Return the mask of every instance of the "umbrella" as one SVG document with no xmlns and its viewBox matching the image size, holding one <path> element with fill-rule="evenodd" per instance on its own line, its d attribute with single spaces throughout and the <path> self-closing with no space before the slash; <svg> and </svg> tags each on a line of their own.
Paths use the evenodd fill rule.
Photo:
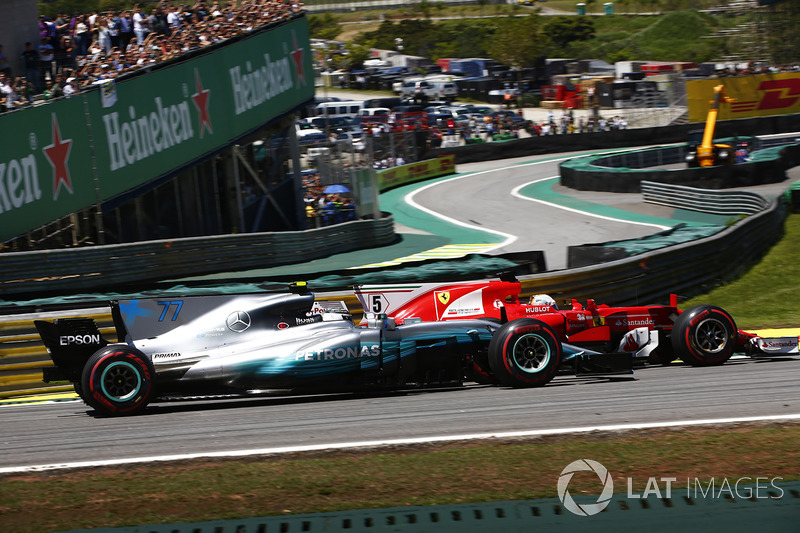
<svg viewBox="0 0 800 533">
<path fill-rule="evenodd" d="M 332 185 L 326 187 L 323 192 L 327 194 L 349 193 L 351 191 L 343 185 L 336 184 Z"/>
</svg>

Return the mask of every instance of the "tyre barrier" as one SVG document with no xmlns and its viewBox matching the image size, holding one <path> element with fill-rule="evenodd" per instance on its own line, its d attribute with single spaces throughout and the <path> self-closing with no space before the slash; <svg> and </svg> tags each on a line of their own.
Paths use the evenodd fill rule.
<svg viewBox="0 0 800 533">
<path fill-rule="evenodd" d="M 675 185 L 691 186 L 712 189 L 728 189 L 784 181 L 786 169 L 797 165 L 800 160 L 800 144 L 770 148 L 762 153 L 757 152 L 749 162 L 708 167 L 673 169 L 654 169 L 645 167 L 681 163 L 687 146 L 659 147 L 610 155 L 605 154 L 571 159 L 560 164 L 561 185 L 578 190 L 626 193 L 641 192 L 641 182 L 646 181 Z"/>
</svg>

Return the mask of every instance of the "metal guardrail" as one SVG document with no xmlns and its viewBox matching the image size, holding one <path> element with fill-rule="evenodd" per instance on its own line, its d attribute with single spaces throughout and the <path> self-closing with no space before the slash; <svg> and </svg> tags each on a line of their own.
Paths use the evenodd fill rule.
<svg viewBox="0 0 800 533">
<path fill-rule="evenodd" d="M 533 294 L 545 292 L 557 299 L 568 298 L 589 299 L 612 305 L 666 303 L 670 292 L 688 296 L 701 293 L 714 283 L 734 277 L 768 250 L 780 233 L 787 211 L 780 199 L 772 199 L 765 209 L 712 236 L 603 264 L 580 268 L 542 273 L 521 277 L 522 297 L 526 298 Z M 33 370 L 52 364 L 33 327 L 34 318 L 54 318 L 53 314 L 42 313 L 15 317 L 0 323 L 0 397 L 18 396 L 46 391 L 70 390 L 63 386 L 47 387 L 41 380 L 41 374 Z M 78 312 L 62 312 L 57 316 L 88 316 L 95 319 L 110 340 L 114 335 L 108 308 Z M 344 300 L 356 319 L 364 312 L 354 295 L 339 294 L 320 294 L 321 299 Z"/>
<path fill-rule="evenodd" d="M 358 220 L 311 230 L 282 232 L 208 236 L 97 246 L 0 254 L 0 295 L 40 293 L 55 289 L 62 290 L 66 281 L 72 290 L 107 288 L 117 289 L 127 284 L 145 284 L 161 278 L 166 270 L 176 278 L 208 274 L 215 272 L 261 268 L 300 263 L 338 253 L 391 244 L 396 239 L 393 217 L 387 216 L 380 219 Z"/>
<path fill-rule="evenodd" d="M 702 189 L 679 185 L 675 185 L 646 181 L 642 181 L 640 185 L 643 198 L 645 202 L 670 207 L 721 215 L 750 215 L 763 210 L 768 206 L 768 200 L 759 194 L 746 191 L 724 191 L 709 189 Z"/>
</svg>

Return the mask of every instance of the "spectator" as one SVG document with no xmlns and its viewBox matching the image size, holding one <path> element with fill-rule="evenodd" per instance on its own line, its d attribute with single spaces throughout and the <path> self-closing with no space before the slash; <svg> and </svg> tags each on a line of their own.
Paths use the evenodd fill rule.
<svg viewBox="0 0 800 533">
<path fill-rule="evenodd" d="M 140 4 L 136 4 L 134 8 L 132 17 L 133 25 L 133 33 L 135 34 L 138 45 L 142 45 L 147 35 L 150 31 L 147 19 L 141 12 Z"/>
<path fill-rule="evenodd" d="M 81 15 L 77 17 L 74 33 L 76 50 L 77 56 L 85 56 L 92 41 L 91 36 L 90 29 L 86 15 Z"/>
<path fill-rule="evenodd" d="M 97 43 L 107 56 L 110 52 L 112 47 L 109 27 L 107 18 L 102 15 L 97 15 L 95 26 L 96 26 L 98 34 Z"/>
<path fill-rule="evenodd" d="M 67 82 L 63 89 L 63 93 L 65 97 L 69 97 L 75 94 L 79 91 L 76 78 L 71 77 L 66 80 Z"/>
<path fill-rule="evenodd" d="M 129 11 L 126 10 L 121 13 L 119 17 L 119 50 L 125 51 L 127 48 L 133 37 L 133 23 Z"/>
<path fill-rule="evenodd" d="M 32 83 L 38 92 L 39 74 L 40 76 L 39 67 L 40 62 L 38 51 L 33 47 L 31 42 L 25 42 L 25 49 L 22 54 L 23 67 L 25 74 L 25 78 Z"/>
<path fill-rule="evenodd" d="M 17 77 L 16 82 L 14 87 L 17 97 L 15 102 L 18 107 L 28 106 L 33 104 L 34 96 L 36 92 L 34 83 L 24 77 Z"/>
<path fill-rule="evenodd" d="M 15 92 L 9 76 L 4 72 L 0 70 L 0 111 L 5 111 L 14 109 L 13 103 L 16 98 Z"/>
<path fill-rule="evenodd" d="M 9 60 L 3 52 L 3 47 L 0 43 L 0 73 L 6 75 L 4 76 L 11 77 L 12 73 Z"/>
<path fill-rule="evenodd" d="M 112 10 L 106 18 L 110 43 L 110 49 L 118 49 L 120 45 L 120 19 L 117 13 Z"/>
<path fill-rule="evenodd" d="M 40 82 L 40 86 L 44 86 L 45 79 L 53 80 L 55 72 L 54 67 L 54 49 L 48 38 L 42 38 L 38 51 L 40 63 L 40 74 L 39 78 Z"/>
</svg>

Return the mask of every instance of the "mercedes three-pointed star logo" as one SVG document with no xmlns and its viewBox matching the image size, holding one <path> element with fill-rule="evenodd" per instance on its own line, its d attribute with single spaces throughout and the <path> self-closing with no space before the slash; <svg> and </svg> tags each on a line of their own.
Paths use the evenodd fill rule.
<svg viewBox="0 0 800 533">
<path fill-rule="evenodd" d="M 249 328 L 251 324 L 251 316 L 245 311 L 235 311 L 229 315 L 226 321 L 226 324 L 229 329 L 234 332 L 239 333 L 243 332 Z"/>
</svg>

